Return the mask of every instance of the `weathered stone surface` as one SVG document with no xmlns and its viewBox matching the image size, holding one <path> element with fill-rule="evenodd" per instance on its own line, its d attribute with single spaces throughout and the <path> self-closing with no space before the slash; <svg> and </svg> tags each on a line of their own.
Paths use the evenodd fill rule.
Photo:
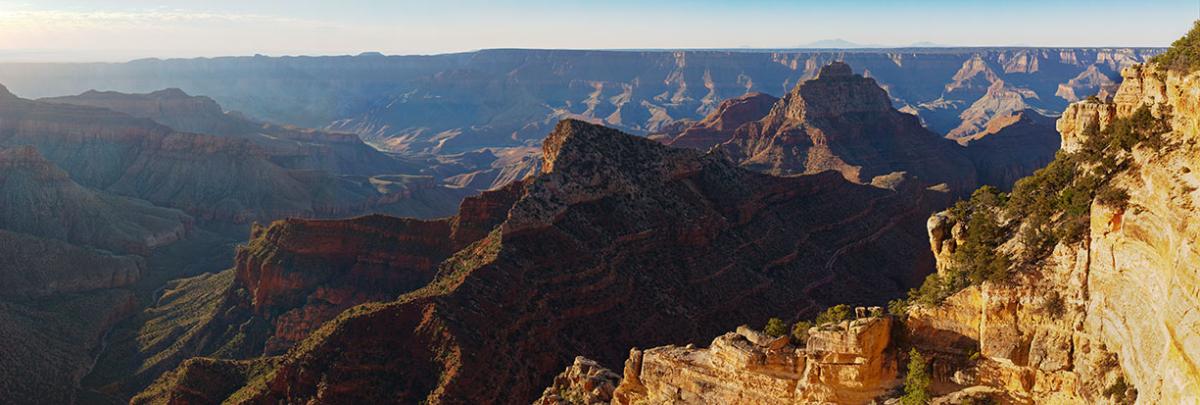
<svg viewBox="0 0 1200 405">
<path fill-rule="evenodd" d="M 1104 127 L 1146 105 L 1156 115 L 1169 117 L 1172 129 L 1163 148 L 1134 148 L 1130 169 L 1119 172 L 1112 181 L 1130 194 L 1128 209 L 1115 209 L 1096 202 L 1091 206 L 1090 232 L 1085 244 L 1071 246 L 1059 245 L 1045 263 L 1017 274 L 1013 280 L 965 289 L 935 308 L 912 309 L 908 325 L 916 345 L 935 354 L 935 377 L 962 386 L 980 384 L 1003 390 L 1015 401 L 1037 403 L 1094 403 L 1112 400 L 1105 392 L 1120 377 L 1135 386 L 1138 403 L 1193 403 L 1200 399 L 1200 335 L 1194 326 L 1200 322 L 1200 279 L 1198 274 L 1200 230 L 1192 219 L 1198 217 L 1200 179 L 1194 171 L 1200 162 L 1196 144 L 1200 135 L 1200 76 L 1158 71 L 1151 65 L 1124 69 L 1125 81 L 1112 101 L 1089 100 L 1074 104 L 1059 121 L 1064 150 L 1075 150 L 1086 138 L 1086 126 Z M 928 228 L 937 259 L 945 261 L 959 237 L 952 235 L 957 226 L 942 215 L 930 219 Z M 977 346 L 980 360 L 972 365 L 961 364 L 961 352 Z"/>
<path fill-rule="evenodd" d="M 613 394 L 622 377 L 593 361 L 582 357 L 576 357 L 574 363 L 556 377 L 553 384 L 544 391 L 542 397 L 533 402 L 537 405 L 577 405 L 609 404 L 612 400 Z"/>
<path fill-rule="evenodd" d="M 667 346 L 632 352 L 613 404 L 716 404 L 739 403 L 772 404 L 816 403 L 868 403 L 896 385 L 896 357 L 890 352 L 893 323 L 891 317 L 871 317 L 813 327 L 805 347 L 792 346 L 788 337 L 766 338 L 760 332 L 741 327 L 717 338 L 706 348 Z"/>
</svg>

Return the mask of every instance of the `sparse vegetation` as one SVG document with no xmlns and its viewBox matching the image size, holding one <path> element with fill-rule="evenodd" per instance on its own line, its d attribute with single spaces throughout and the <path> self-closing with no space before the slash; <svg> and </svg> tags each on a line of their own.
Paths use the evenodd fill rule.
<svg viewBox="0 0 1200 405">
<path fill-rule="evenodd" d="M 1191 31 L 1181 38 L 1175 41 L 1167 51 L 1162 54 L 1155 57 L 1152 61 L 1167 69 L 1183 72 L 1191 72 L 1200 68 L 1200 21 L 1196 21 Z"/>
<path fill-rule="evenodd" d="M 889 301 L 887 307 L 888 313 L 899 318 L 903 319 L 907 315 L 907 311 L 909 306 L 908 300 L 901 298 Z"/>
<path fill-rule="evenodd" d="M 844 304 L 840 304 L 828 308 L 816 317 L 814 322 L 816 325 L 820 325 L 828 323 L 834 323 L 844 321 L 850 318 L 852 311 L 851 306 Z"/>
<path fill-rule="evenodd" d="M 909 356 L 908 371 L 905 379 L 904 390 L 905 394 L 901 398 L 901 403 L 905 405 L 921 405 L 928 404 L 932 398 L 929 389 L 931 382 L 931 376 L 929 370 L 929 364 L 923 355 L 915 349 L 910 349 Z"/>
<path fill-rule="evenodd" d="M 784 335 L 788 333 L 787 327 L 783 320 L 779 318 L 770 318 L 763 329 L 765 334 L 771 337 L 779 337 Z"/>
<path fill-rule="evenodd" d="M 791 335 L 792 341 L 797 344 L 804 344 L 807 340 L 809 335 L 808 330 L 815 325 L 809 321 L 799 321 L 792 326 Z"/>
<path fill-rule="evenodd" d="M 1114 383 L 1109 386 L 1104 390 L 1103 394 L 1107 397 L 1113 400 L 1114 403 L 1121 404 L 1132 404 L 1136 402 L 1137 395 L 1137 391 L 1127 383 L 1123 376 L 1119 376 Z"/>
<path fill-rule="evenodd" d="M 1060 318 L 1065 314 L 1066 308 L 1065 301 L 1057 291 L 1051 291 L 1046 297 L 1042 308 L 1047 314 L 1054 318 Z"/>
<path fill-rule="evenodd" d="M 1086 238 L 1090 225 L 1090 212 L 1093 201 L 1118 209 L 1124 209 L 1129 203 L 1129 193 L 1110 181 L 1116 173 L 1131 168 L 1130 152 L 1136 147 L 1161 148 L 1166 145 L 1162 135 L 1171 129 L 1164 119 L 1156 118 L 1145 106 L 1128 117 L 1115 120 L 1102 131 L 1094 124 L 1084 130 L 1085 140 L 1074 153 L 1060 152 L 1050 164 L 1016 183 L 1011 194 L 1006 194 L 986 186 L 973 193 L 970 199 L 957 203 L 950 211 L 951 219 L 966 224 L 966 234 L 955 252 L 948 270 L 928 277 L 920 288 L 910 291 L 909 301 L 933 306 L 963 288 L 986 281 L 997 282 L 1007 279 L 1013 271 L 1031 266 L 1048 257 L 1056 245 L 1082 243 Z M 1000 246 L 1014 237 L 1018 238 L 1020 248 L 1013 249 L 1015 254 L 1006 253 Z"/>
</svg>

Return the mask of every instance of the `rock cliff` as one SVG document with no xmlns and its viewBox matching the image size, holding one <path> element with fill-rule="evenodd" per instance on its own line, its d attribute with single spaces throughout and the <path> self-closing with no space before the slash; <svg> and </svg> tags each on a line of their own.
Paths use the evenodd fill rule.
<svg viewBox="0 0 1200 405">
<path fill-rule="evenodd" d="M 783 311 L 808 316 L 820 308 L 850 297 L 863 302 L 879 302 L 882 295 L 902 292 L 927 263 L 920 228 L 927 208 L 908 194 L 850 183 L 833 173 L 779 179 L 743 170 L 721 156 L 665 146 L 605 128 L 570 120 L 560 123 L 544 142 L 541 174 L 463 206 L 456 223 L 451 223 L 452 256 L 440 262 L 430 284 L 391 302 L 368 304 L 344 311 L 281 356 L 264 379 L 255 379 L 225 395 L 238 400 L 265 401 L 469 402 L 530 403 L 578 353 L 610 365 L 624 359 L 630 349 L 711 336 L 734 327 L 733 320 L 760 322 Z M 166 378 L 147 391 L 147 402 L 177 398 L 190 390 Z M 380 243 L 346 247 L 345 255 L 362 258 L 388 257 L 397 245 Z M 304 235 L 284 225 L 258 234 L 263 241 L 274 240 L 270 235 Z M 276 278 L 249 278 L 276 292 L 305 282 L 262 283 Z M 257 274 L 282 274 L 299 263 L 283 259 L 280 269 Z M 297 244 L 298 248 L 334 246 L 322 242 Z M 351 227 L 364 219 L 328 225 Z M 461 242 L 453 242 L 455 234 L 472 235 Z M 260 303 L 286 302 L 272 297 Z"/>
<path fill-rule="evenodd" d="M 789 337 L 770 338 L 760 332 L 744 327 L 716 338 L 707 348 L 666 346 L 643 350 L 633 349 L 625 365 L 624 376 L 612 397 L 612 404 L 706 404 L 729 403 L 782 404 L 809 403 L 866 403 L 883 395 L 898 383 L 896 355 L 892 350 L 893 321 L 888 317 L 865 317 L 858 319 L 813 327 L 806 342 L 798 347 L 792 344 Z"/>
<path fill-rule="evenodd" d="M 751 95 L 726 101 L 704 120 L 686 127 L 667 142 L 672 145 L 704 150 L 715 146 L 745 167 L 776 175 L 808 174 L 831 170 L 841 173 L 847 180 L 861 184 L 890 183 L 890 177 L 914 178 L 925 186 L 945 183 L 960 194 L 976 186 L 975 171 L 962 148 L 924 129 L 915 117 L 893 109 L 887 93 L 872 79 L 854 74 L 848 64 L 835 62 L 822 68 L 815 78 L 799 83 L 780 100 L 764 95 Z"/>
<path fill-rule="evenodd" d="M 886 94 L 872 79 L 851 75 L 848 65 L 832 64 L 815 79 L 798 84 L 791 94 L 780 100 L 758 94 L 728 100 L 702 121 L 684 126 L 677 132 L 663 135 L 660 139 L 671 145 L 705 150 L 717 146 L 748 167 L 775 174 L 782 174 L 838 170 L 851 181 L 888 187 L 898 177 L 915 177 L 927 184 L 949 183 L 961 194 L 979 185 L 990 185 L 1004 189 L 1051 161 L 1060 143 L 1050 119 L 1032 110 L 1018 110 L 995 115 L 991 111 L 979 117 L 979 128 L 959 140 L 965 147 L 951 145 L 925 130 L 910 117 L 891 108 Z"/>
<path fill-rule="evenodd" d="M 1080 244 L 1059 243 L 1046 261 L 1020 272 L 1009 282 L 987 283 L 958 292 L 936 307 L 913 309 L 908 326 L 918 345 L 943 355 L 942 378 L 959 385 L 986 385 L 1003 389 L 1012 400 L 1022 402 L 1091 403 L 1133 401 L 1140 403 L 1191 403 L 1200 400 L 1200 349 L 1200 336 L 1195 329 L 1200 299 L 1197 279 L 1200 251 L 1194 245 L 1200 234 L 1191 218 L 1197 217 L 1200 181 L 1195 172 L 1200 115 L 1196 92 L 1200 87 L 1200 75 L 1158 70 L 1154 65 L 1129 67 L 1121 73 L 1125 80 L 1111 101 L 1094 99 L 1073 104 L 1058 122 L 1066 152 L 1089 148 L 1091 138 L 1119 120 L 1132 118 L 1143 107 L 1170 124 L 1162 145 L 1134 147 L 1126 157 L 1129 163 L 1109 180 L 1128 195 L 1124 206 L 1093 200 L 1085 238 Z M 930 221 L 931 240 L 941 265 L 961 242 L 966 229 L 943 216 Z M 972 365 L 960 364 L 963 354 L 977 349 L 981 360 Z"/>
</svg>

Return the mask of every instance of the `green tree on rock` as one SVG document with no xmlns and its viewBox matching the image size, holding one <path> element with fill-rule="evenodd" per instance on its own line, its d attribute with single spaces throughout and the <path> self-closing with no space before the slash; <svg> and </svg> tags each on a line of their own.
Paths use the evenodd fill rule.
<svg viewBox="0 0 1200 405">
<path fill-rule="evenodd" d="M 782 336 L 788 333 L 787 326 L 782 319 L 778 318 L 770 318 L 764 328 L 764 333 L 771 337 L 777 337 Z"/>
<path fill-rule="evenodd" d="M 905 393 L 900 402 L 905 405 L 924 405 L 929 403 L 931 399 L 929 389 L 931 382 L 931 376 L 929 372 L 929 364 L 922 354 L 915 349 L 911 349 L 909 354 L 910 358 L 904 389 Z"/>
</svg>

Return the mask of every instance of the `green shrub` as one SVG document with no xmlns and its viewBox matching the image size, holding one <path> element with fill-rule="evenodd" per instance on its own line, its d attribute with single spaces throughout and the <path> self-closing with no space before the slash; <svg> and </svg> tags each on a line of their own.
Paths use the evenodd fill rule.
<svg viewBox="0 0 1200 405">
<path fill-rule="evenodd" d="M 845 304 L 840 304 L 828 308 L 816 317 L 814 323 L 817 325 L 822 325 L 828 323 L 834 323 L 843 321 L 850 318 L 852 310 L 850 306 Z"/>
<path fill-rule="evenodd" d="M 809 329 L 814 326 L 812 321 L 799 321 L 792 326 L 791 333 L 792 341 L 798 344 L 803 344 L 807 341 L 809 334 Z"/>
<path fill-rule="evenodd" d="M 1134 389 L 1128 384 L 1123 376 L 1119 376 L 1115 382 L 1104 390 L 1103 395 L 1112 399 L 1114 403 L 1121 404 L 1128 404 L 1135 403 L 1137 395 L 1136 389 Z"/>
<path fill-rule="evenodd" d="M 1042 308 L 1046 313 L 1054 318 L 1061 318 L 1065 313 L 1066 309 L 1066 305 L 1065 301 L 1057 291 L 1051 291 L 1047 296 Z"/>
<path fill-rule="evenodd" d="M 909 305 L 908 300 L 902 298 L 889 301 L 887 307 L 888 313 L 899 318 L 903 318 L 906 317 Z"/>
<path fill-rule="evenodd" d="M 907 374 L 905 379 L 904 390 L 905 394 L 901 398 L 901 403 L 905 405 L 921 405 L 928 404 L 932 398 L 929 389 L 931 382 L 931 376 L 929 370 L 929 366 L 923 355 L 914 348 L 910 350 L 908 368 Z"/>
<path fill-rule="evenodd" d="M 764 328 L 764 333 L 771 337 L 777 337 L 785 335 L 788 332 L 787 327 L 783 320 L 779 318 L 770 318 Z"/>
<path fill-rule="evenodd" d="M 1127 207 L 1130 196 L 1126 190 L 1111 184 L 1107 184 L 1098 191 L 1096 198 L 1099 203 L 1116 209 L 1123 210 Z"/>
<path fill-rule="evenodd" d="M 1175 41 L 1167 51 L 1162 54 L 1155 57 L 1152 61 L 1167 69 L 1188 73 L 1200 68 L 1200 21 L 1196 21 L 1191 31 L 1181 38 Z"/>
</svg>

